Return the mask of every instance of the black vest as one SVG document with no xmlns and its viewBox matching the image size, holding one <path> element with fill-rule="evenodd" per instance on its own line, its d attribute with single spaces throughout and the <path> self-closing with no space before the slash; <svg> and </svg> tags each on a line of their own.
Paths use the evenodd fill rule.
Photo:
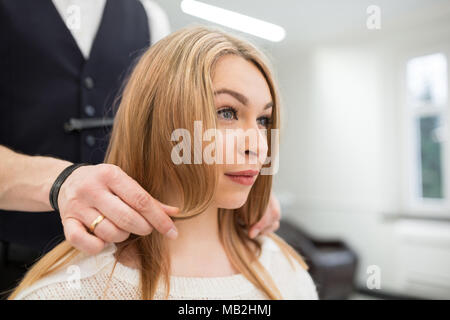
<svg viewBox="0 0 450 320">
<path fill-rule="evenodd" d="M 89 60 L 84 58 L 78 46 L 57 10 L 50 0 L 0 0 L 0 144 L 22 153 L 30 155 L 51 156 L 74 162 L 88 162 L 94 164 L 103 162 L 109 138 L 111 126 L 69 131 L 67 124 L 70 119 L 113 118 L 115 111 L 113 105 L 117 92 L 136 59 L 150 44 L 150 37 L 147 15 L 141 3 L 136 0 L 107 0 L 100 25 L 91 49 Z M 59 215 L 55 212 L 39 213 L 6 212 L 0 210 L 0 240 L 32 246 L 41 250 L 51 241 L 60 240 L 63 233 Z"/>
</svg>

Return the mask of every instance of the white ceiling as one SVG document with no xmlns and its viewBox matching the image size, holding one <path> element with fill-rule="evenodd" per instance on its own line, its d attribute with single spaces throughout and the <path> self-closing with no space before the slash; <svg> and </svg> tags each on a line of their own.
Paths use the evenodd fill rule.
<svg viewBox="0 0 450 320">
<path fill-rule="evenodd" d="M 366 24 L 367 15 L 366 10 L 369 5 L 378 5 L 381 10 L 381 26 L 392 25 L 397 20 L 401 20 L 410 16 L 417 16 L 430 11 L 437 11 L 444 6 L 450 8 L 450 0 L 323 0 L 279 0 L 275 1 L 265 0 L 246 0 L 200 0 L 204 2 L 280 25 L 286 29 L 286 38 L 280 43 L 268 43 L 268 41 L 249 36 L 256 42 L 265 47 L 278 46 L 296 48 L 326 40 L 349 32 L 354 33 L 362 33 L 367 31 Z M 179 0 L 156 0 L 168 14 L 172 30 L 176 30 L 193 22 L 207 24 L 211 23 L 181 12 Z"/>
</svg>

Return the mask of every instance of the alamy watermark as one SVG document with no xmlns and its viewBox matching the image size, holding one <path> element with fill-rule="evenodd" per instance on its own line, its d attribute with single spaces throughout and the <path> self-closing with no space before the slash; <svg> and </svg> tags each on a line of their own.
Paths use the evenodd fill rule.
<svg viewBox="0 0 450 320">
<path fill-rule="evenodd" d="M 381 268 L 377 265 L 369 265 L 366 270 L 366 272 L 368 275 L 366 282 L 366 284 L 367 288 L 371 290 L 376 289 L 381 289 Z"/>
<path fill-rule="evenodd" d="M 76 5 L 70 5 L 67 7 L 66 14 L 66 24 L 69 30 L 79 30 L 81 27 L 81 10 L 80 6 Z"/>
<path fill-rule="evenodd" d="M 70 275 L 67 277 L 67 288 L 70 289 L 74 289 L 79 290 L 81 287 L 81 270 L 79 266 L 77 265 L 71 265 L 67 267 L 66 272 L 66 273 Z"/>
<path fill-rule="evenodd" d="M 366 22 L 366 25 L 367 29 L 372 30 L 377 30 L 381 29 L 381 9 L 379 6 L 375 5 L 371 5 L 367 7 L 366 12 L 368 15 Z"/>
<path fill-rule="evenodd" d="M 203 131 L 202 121 L 194 121 L 194 135 L 193 140 L 189 130 L 182 128 L 175 129 L 171 135 L 171 141 L 180 142 L 172 148 L 171 155 L 172 162 L 177 165 L 182 164 L 199 164 L 203 163 L 210 164 L 256 164 L 260 163 L 265 166 L 261 168 L 260 175 L 272 175 L 277 173 L 279 167 L 278 150 L 279 129 L 270 129 L 270 138 L 272 142 L 269 157 L 266 149 L 267 145 L 268 129 L 255 129 L 251 128 L 244 131 L 243 129 L 225 129 L 225 134 L 220 130 L 213 128 Z M 242 152 L 227 152 L 225 156 L 223 150 L 225 145 L 228 150 L 241 150 L 248 149 L 250 155 L 243 154 Z M 194 151 L 194 159 L 192 159 L 192 146 Z M 246 148 L 246 141 L 248 141 L 248 148 Z"/>
</svg>

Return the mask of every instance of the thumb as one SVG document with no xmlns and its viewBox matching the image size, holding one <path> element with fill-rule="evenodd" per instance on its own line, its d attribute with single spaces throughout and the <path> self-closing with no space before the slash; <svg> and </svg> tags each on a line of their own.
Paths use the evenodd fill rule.
<svg viewBox="0 0 450 320">
<path fill-rule="evenodd" d="M 161 208 L 169 215 L 175 215 L 179 213 L 180 209 L 177 207 L 170 206 L 162 203 L 155 199 Z"/>
<path fill-rule="evenodd" d="M 250 229 L 248 233 L 250 238 L 255 238 L 261 230 L 262 228 L 262 223 L 260 220 L 259 222 L 253 225 Z"/>
</svg>

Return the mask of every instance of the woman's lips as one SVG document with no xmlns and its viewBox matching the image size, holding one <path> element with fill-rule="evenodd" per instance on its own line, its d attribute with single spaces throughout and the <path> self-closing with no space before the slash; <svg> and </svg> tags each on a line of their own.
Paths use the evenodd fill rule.
<svg viewBox="0 0 450 320">
<path fill-rule="evenodd" d="M 233 172 L 225 173 L 225 175 L 231 179 L 233 181 L 240 184 L 249 186 L 253 184 L 254 183 L 259 172 L 260 171 L 252 170 L 247 170 L 245 171 Z"/>
</svg>

